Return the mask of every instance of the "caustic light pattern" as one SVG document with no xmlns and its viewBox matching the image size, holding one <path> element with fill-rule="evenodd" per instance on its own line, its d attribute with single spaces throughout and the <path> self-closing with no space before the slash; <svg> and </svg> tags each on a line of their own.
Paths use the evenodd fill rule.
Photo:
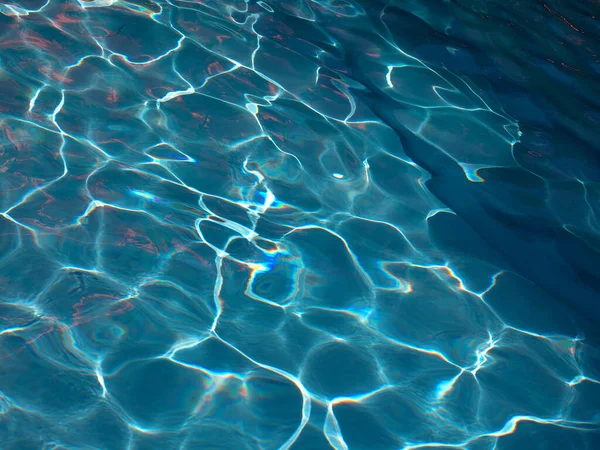
<svg viewBox="0 0 600 450">
<path fill-rule="evenodd" d="M 234 0 L 3 0 L 0 4 L 0 440 L 2 449 L 434 450 L 600 449 L 600 209 L 598 1 Z"/>
</svg>

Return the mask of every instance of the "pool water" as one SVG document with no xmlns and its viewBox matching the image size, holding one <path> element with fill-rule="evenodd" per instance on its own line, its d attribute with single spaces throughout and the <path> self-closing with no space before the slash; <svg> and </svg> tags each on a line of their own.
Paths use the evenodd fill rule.
<svg viewBox="0 0 600 450">
<path fill-rule="evenodd" d="M 0 11 L 0 449 L 255 450 L 434 450 L 595 450 L 600 443 L 600 2 L 557 0 L 263 0 L 1 0 Z"/>
</svg>

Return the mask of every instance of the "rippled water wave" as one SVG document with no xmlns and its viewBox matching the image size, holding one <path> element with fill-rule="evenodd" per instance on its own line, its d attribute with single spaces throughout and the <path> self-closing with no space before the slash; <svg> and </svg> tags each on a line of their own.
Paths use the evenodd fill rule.
<svg viewBox="0 0 600 450">
<path fill-rule="evenodd" d="M 0 359 L 0 435 L 5 449 L 470 449 L 592 449 L 600 447 L 600 281 L 599 34 L 597 1 L 351 1 L 347 0 L 45 1 L 0 2 Z"/>
</svg>

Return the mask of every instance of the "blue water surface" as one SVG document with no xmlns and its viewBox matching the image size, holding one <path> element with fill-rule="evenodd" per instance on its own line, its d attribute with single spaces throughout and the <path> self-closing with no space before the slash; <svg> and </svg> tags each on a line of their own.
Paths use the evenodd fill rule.
<svg viewBox="0 0 600 450">
<path fill-rule="evenodd" d="M 600 2 L 591 0 L 3 0 L 0 4 L 0 449 L 229 450 L 513 450 L 600 450 Z"/>
</svg>

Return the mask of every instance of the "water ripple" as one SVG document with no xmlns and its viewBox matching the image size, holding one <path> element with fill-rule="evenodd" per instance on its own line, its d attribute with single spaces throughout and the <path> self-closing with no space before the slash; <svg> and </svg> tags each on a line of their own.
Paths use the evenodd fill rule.
<svg viewBox="0 0 600 450">
<path fill-rule="evenodd" d="M 587 3 L 456 0 L 443 2 L 335 0 L 17 0 L 0 3 L 0 435 L 5 449 L 424 449 L 590 449 L 600 447 L 600 258 L 598 124 L 600 120 L 597 4 Z"/>
</svg>

